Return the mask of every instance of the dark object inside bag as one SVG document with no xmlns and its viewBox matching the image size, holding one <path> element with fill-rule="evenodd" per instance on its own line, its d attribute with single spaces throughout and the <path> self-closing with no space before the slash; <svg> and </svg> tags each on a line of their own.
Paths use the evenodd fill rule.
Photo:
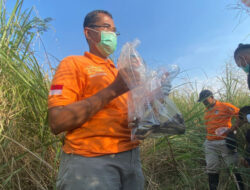
<svg viewBox="0 0 250 190">
<path fill-rule="evenodd" d="M 234 151 L 235 150 L 236 150 L 238 145 L 237 142 L 236 136 L 234 132 L 235 131 L 230 131 L 232 132 L 229 132 L 225 140 L 226 140 L 226 144 L 229 149 Z"/>
<path fill-rule="evenodd" d="M 184 120 L 180 114 L 176 114 L 172 119 L 165 122 L 160 125 L 153 125 L 155 124 L 150 125 L 150 123 L 148 123 L 149 127 L 144 126 L 144 127 L 137 128 L 135 134 L 138 140 L 139 139 L 144 139 L 149 136 L 158 136 L 171 135 L 184 134 L 186 126 L 185 125 Z M 153 135 L 154 134 L 156 135 Z"/>
</svg>

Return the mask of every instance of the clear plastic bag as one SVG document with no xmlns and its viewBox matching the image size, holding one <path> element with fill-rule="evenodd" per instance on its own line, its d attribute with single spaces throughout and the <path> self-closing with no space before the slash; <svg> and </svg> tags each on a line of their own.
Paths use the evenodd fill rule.
<svg viewBox="0 0 250 190">
<path fill-rule="evenodd" d="M 130 123 L 136 121 L 136 126 L 132 130 L 131 139 L 143 139 L 149 136 L 159 136 L 173 134 L 181 134 L 185 132 L 185 126 L 184 121 L 182 115 L 178 109 L 172 101 L 168 98 L 168 94 L 171 87 L 172 80 L 176 77 L 179 72 L 179 67 L 176 65 L 160 68 L 156 71 L 152 71 L 148 70 L 142 58 L 136 50 L 136 46 L 140 43 L 139 40 L 135 40 L 135 41 L 131 43 L 126 43 L 123 47 L 120 56 L 118 60 L 118 69 L 127 68 L 131 72 L 138 72 L 140 76 L 140 82 L 137 81 L 136 77 L 128 78 L 124 77 L 124 79 L 129 88 L 132 89 L 129 93 L 128 104 L 128 118 Z"/>
<path fill-rule="evenodd" d="M 241 0 L 244 5 L 248 7 L 250 7 L 250 0 Z"/>
<path fill-rule="evenodd" d="M 221 128 L 217 128 L 215 131 L 215 134 L 218 136 L 222 136 L 228 129 L 228 127 L 219 127 Z"/>
</svg>

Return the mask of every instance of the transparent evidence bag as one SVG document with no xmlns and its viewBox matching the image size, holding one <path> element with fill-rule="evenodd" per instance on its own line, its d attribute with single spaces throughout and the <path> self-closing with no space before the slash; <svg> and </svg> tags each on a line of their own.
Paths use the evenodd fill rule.
<svg viewBox="0 0 250 190">
<path fill-rule="evenodd" d="M 143 59 L 137 51 L 136 48 L 139 44 L 141 42 L 137 39 L 132 42 L 127 42 L 122 49 L 117 64 L 120 73 L 130 90 L 128 94 L 128 122 L 134 124 L 132 127 L 131 139 L 143 139 L 149 136 L 152 137 L 157 137 L 167 135 L 183 134 L 186 128 L 182 114 L 172 100 L 168 97 L 171 87 L 171 83 L 175 77 L 179 74 L 180 70 L 177 65 L 171 65 L 165 66 L 156 70 L 149 70 L 146 65 Z M 131 72 L 131 75 L 128 76 L 126 72 Z"/>
</svg>

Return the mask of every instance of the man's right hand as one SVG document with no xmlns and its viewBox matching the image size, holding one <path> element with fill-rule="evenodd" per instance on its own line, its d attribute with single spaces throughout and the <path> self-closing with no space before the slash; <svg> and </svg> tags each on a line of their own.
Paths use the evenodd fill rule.
<svg viewBox="0 0 250 190">
<path fill-rule="evenodd" d="M 133 89 L 134 88 L 140 84 L 140 74 L 136 71 L 135 70 L 131 71 L 131 69 L 126 67 L 119 70 L 116 78 L 112 84 L 108 87 L 115 91 L 116 95 L 118 96 L 128 91 Z M 131 87 L 132 89 L 130 89 Z"/>
</svg>

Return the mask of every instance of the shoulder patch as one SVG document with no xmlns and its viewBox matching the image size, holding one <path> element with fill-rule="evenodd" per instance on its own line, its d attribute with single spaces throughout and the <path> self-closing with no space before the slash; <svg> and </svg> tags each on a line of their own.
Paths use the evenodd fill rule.
<svg viewBox="0 0 250 190">
<path fill-rule="evenodd" d="M 61 95 L 62 94 L 63 86 L 64 85 L 51 85 L 51 86 L 49 94 L 50 96 L 53 95 Z"/>
</svg>

